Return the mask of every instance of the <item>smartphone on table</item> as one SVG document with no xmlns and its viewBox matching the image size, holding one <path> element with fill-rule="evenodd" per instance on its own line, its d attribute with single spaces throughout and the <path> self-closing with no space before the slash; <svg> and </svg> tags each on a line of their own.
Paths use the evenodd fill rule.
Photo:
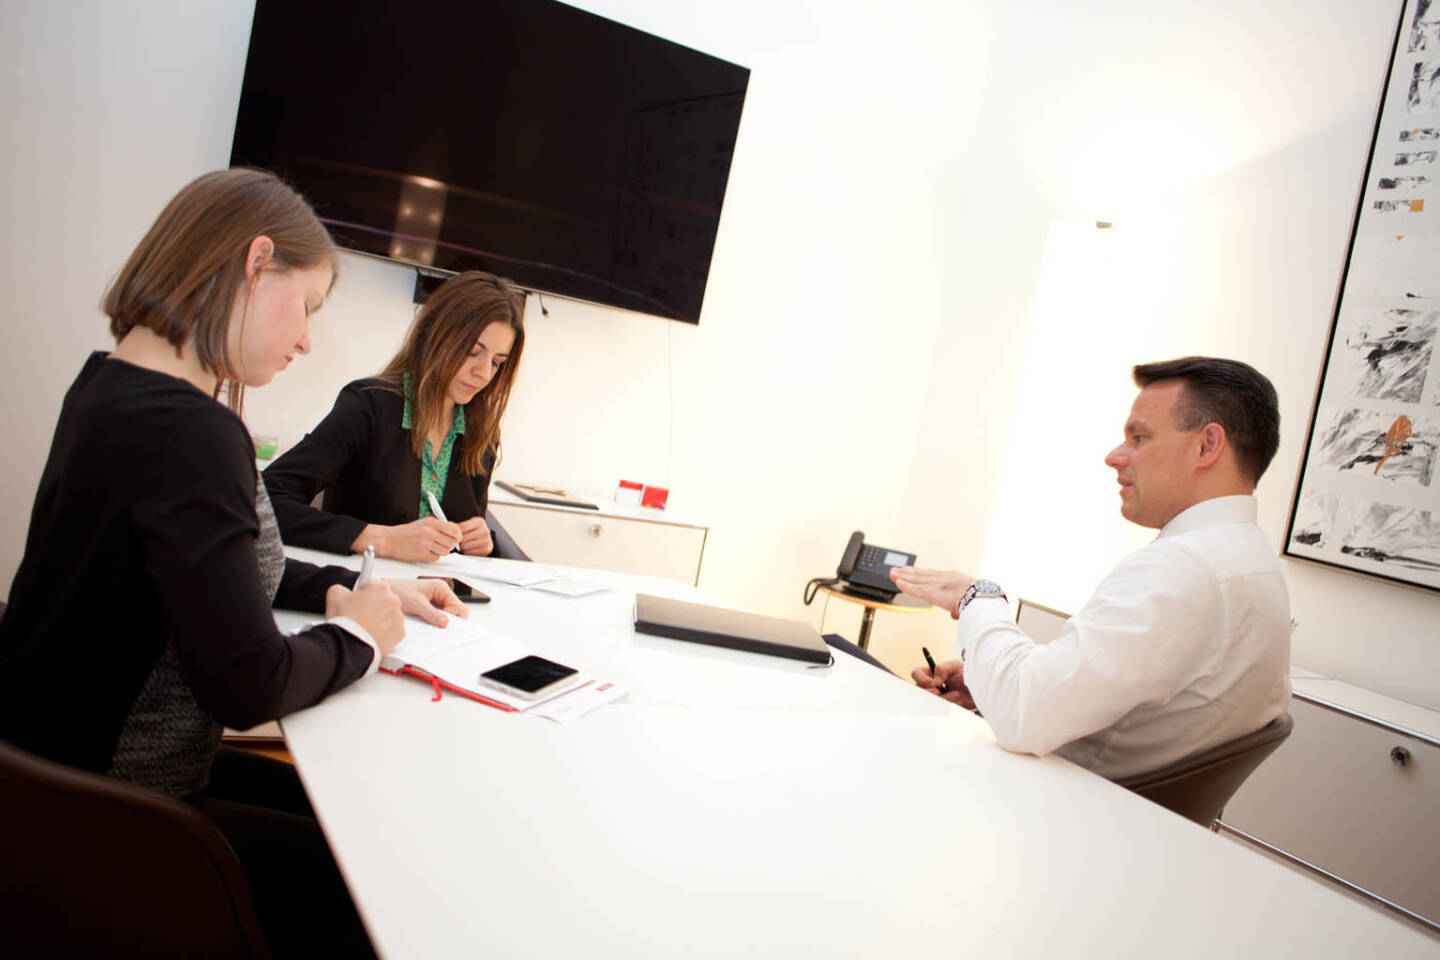
<svg viewBox="0 0 1440 960">
<path fill-rule="evenodd" d="M 511 695 L 525 699 L 538 699 L 556 691 L 575 677 L 578 670 L 535 655 L 529 655 L 480 674 L 479 679 L 481 683 Z"/>
</svg>

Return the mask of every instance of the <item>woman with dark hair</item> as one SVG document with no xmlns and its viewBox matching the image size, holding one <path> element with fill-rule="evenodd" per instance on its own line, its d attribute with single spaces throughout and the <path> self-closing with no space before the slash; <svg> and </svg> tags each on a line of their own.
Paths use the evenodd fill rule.
<svg viewBox="0 0 1440 960">
<path fill-rule="evenodd" d="M 269 173 L 229 169 L 201 176 L 170 201 L 123 267 L 102 303 L 118 347 L 91 355 L 66 395 L 33 508 L 26 547 L 0 626 L 0 736 L 23 749 L 89 771 L 116 777 L 190 802 L 220 827 L 244 866 L 265 934 L 276 953 L 367 952 L 370 947 L 292 767 L 285 763 L 220 747 L 222 725 L 243 729 L 300 710 L 372 672 L 404 634 L 402 610 L 444 624 L 439 605 L 464 616 L 461 603 L 439 581 L 388 581 L 353 590 L 354 572 L 287 561 L 254 461 L 252 439 L 238 414 L 243 388 L 263 386 L 309 346 L 307 322 L 327 297 L 336 273 L 336 247 L 305 200 Z M 288 636 L 276 629 L 270 606 L 324 613 L 326 621 Z"/>
<path fill-rule="evenodd" d="M 489 482 L 499 451 L 500 425 L 523 351 L 523 294 L 512 283 L 487 273 L 472 270 L 448 279 L 427 299 L 395 357 L 377 377 L 353 382 L 342 389 L 332 411 L 315 429 L 263 473 L 286 544 L 342 553 L 375 548 L 377 555 L 410 561 L 433 561 L 457 548 L 466 555 L 491 556 L 495 544 L 485 521 Z M 321 510 L 309 505 L 323 491 Z M 435 516 L 432 497 L 445 519 Z"/>
</svg>

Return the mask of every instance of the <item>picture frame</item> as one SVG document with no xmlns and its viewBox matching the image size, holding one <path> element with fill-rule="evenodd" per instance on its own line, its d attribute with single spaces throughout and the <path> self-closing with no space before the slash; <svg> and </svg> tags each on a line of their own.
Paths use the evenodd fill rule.
<svg viewBox="0 0 1440 960">
<path fill-rule="evenodd" d="M 1440 7 L 1427 0 L 1403 0 L 1334 312 L 1286 532 L 1283 555 L 1440 592 L 1440 325 Z"/>
</svg>

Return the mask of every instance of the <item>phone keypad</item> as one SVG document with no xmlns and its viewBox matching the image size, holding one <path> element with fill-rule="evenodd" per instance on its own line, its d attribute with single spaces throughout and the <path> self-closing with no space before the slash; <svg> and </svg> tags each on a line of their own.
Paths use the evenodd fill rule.
<svg viewBox="0 0 1440 960">
<path fill-rule="evenodd" d="M 882 548 L 874 546 L 864 545 L 861 550 L 858 559 L 858 564 L 864 566 L 872 568 L 884 567 L 883 558 L 886 551 Z"/>
</svg>

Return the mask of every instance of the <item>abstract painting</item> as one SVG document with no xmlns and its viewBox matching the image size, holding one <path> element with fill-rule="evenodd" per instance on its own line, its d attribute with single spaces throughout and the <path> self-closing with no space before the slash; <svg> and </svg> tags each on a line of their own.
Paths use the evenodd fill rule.
<svg viewBox="0 0 1440 960">
<path fill-rule="evenodd" d="M 1440 48 L 1440 10 L 1432 14 L 1430 7 L 1430 0 L 1417 0 L 1414 15 L 1409 28 L 1409 41 L 1406 49 L 1409 54 Z"/>
<path fill-rule="evenodd" d="M 1440 371 L 1440 87 L 1440 5 L 1427 0 L 1401 0 L 1391 57 L 1343 271 L 1286 535 L 1285 554 L 1377 577 L 1440 591 Z"/>
<path fill-rule="evenodd" d="M 1338 535 L 1341 552 L 1349 556 L 1421 571 L 1440 572 L 1440 524 L 1434 521 L 1430 512 L 1422 509 L 1370 502 L 1353 505 L 1347 528 Z"/>
<path fill-rule="evenodd" d="M 1345 383 L 1352 385 L 1354 395 L 1367 398 L 1415 403 L 1420 400 L 1432 360 L 1440 310 L 1423 311 L 1407 308 L 1391 308 L 1377 317 L 1363 319 L 1342 331 L 1343 343 L 1337 355 L 1343 362 Z"/>
<path fill-rule="evenodd" d="M 1437 449 L 1440 445 L 1440 429 L 1432 421 L 1420 429 L 1406 413 L 1392 417 L 1387 413 L 1373 410 L 1353 408 L 1338 411 L 1330 424 L 1315 441 L 1320 464 L 1341 471 L 1355 470 L 1386 480 L 1426 485 L 1433 479 Z"/>
<path fill-rule="evenodd" d="M 1337 515 L 1344 500 L 1338 493 L 1309 493 L 1302 498 L 1297 508 L 1292 537 L 1296 543 L 1311 546 L 1325 546 L 1331 543 Z"/>
</svg>

